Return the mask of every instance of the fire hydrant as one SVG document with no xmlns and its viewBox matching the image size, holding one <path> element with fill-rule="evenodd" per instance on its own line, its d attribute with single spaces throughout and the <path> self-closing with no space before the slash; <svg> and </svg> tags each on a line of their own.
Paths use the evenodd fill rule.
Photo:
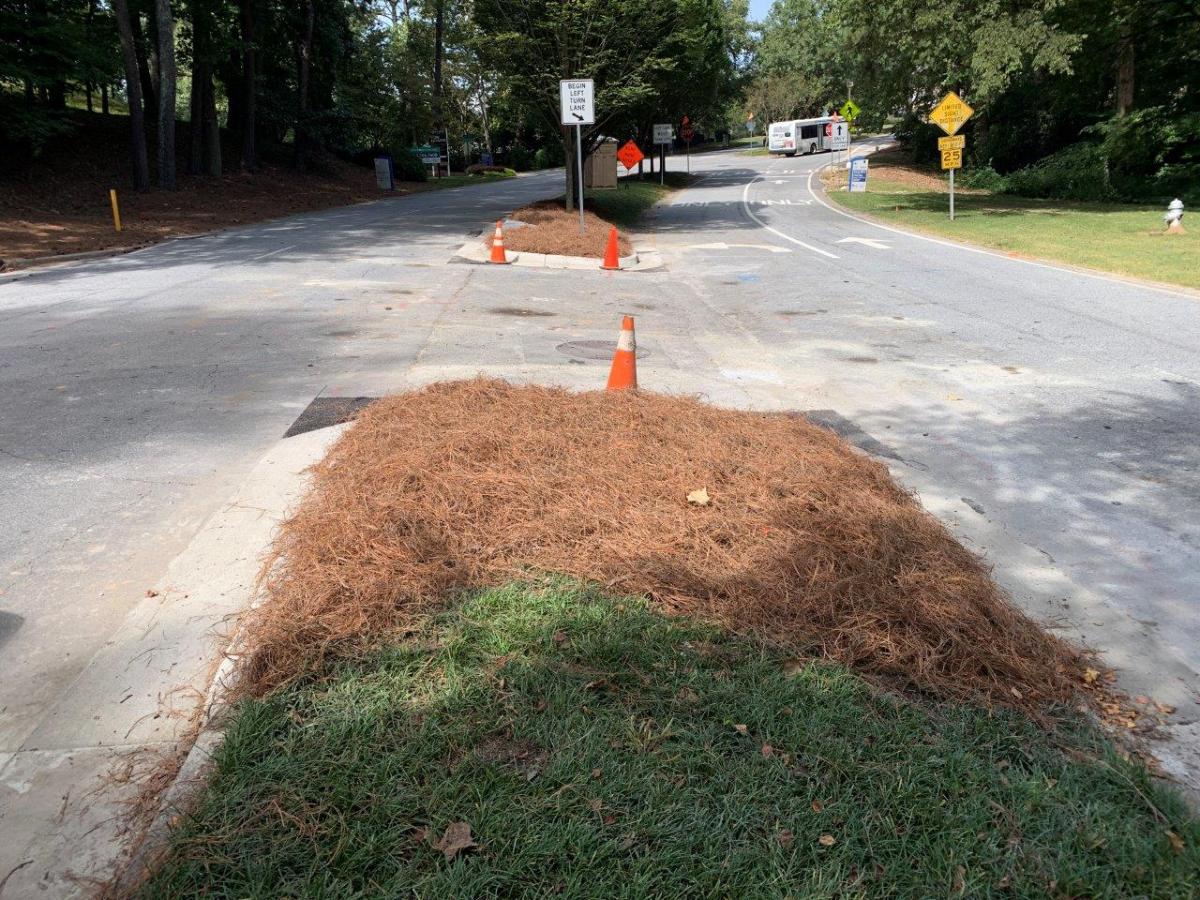
<svg viewBox="0 0 1200 900">
<path fill-rule="evenodd" d="M 1177 198 L 1169 204 L 1167 212 L 1164 216 L 1164 220 L 1167 224 L 1167 233 L 1184 233 L 1182 222 L 1184 209 L 1184 205 L 1180 199 Z"/>
</svg>

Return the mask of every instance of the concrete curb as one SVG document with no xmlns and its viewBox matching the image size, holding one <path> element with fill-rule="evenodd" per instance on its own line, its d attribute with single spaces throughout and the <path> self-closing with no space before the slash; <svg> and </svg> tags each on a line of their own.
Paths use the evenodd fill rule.
<svg viewBox="0 0 1200 900">
<path fill-rule="evenodd" d="M 221 661 L 205 690 L 195 737 L 171 783 L 160 796 L 155 814 L 113 882 L 122 893 L 132 890 L 148 873 L 167 848 L 171 830 L 176 820 L 186 813 L 197 791 L 203 787 L 212 756 L 221 745 L 224 734 L 224 717 L 229 708 L 227 699 L 236 682 L 242 642 L 242 631 L 240 625 L 222 651 Z M 277 456 L 284 447 L 295 482 L 286 492 L 292 504 L 301 498 L 307 486 L 307 469 L 324 456 L 330 446 L 349 425 L 342 424 L 286 439 L 270 451 L 256 467 L 255 471 Z M 257 604 L 254 590 L 245 593 L 240 611 L 244 612 Z M 269 542 L 256 549 L 255 557 L 261 559 L 269 549 Z M 298 453 L 290 453 L 291 445 L 299 449 Z M 256 477 L 253 471 L 246 482 Z"/>
<path fill-rule="evenodd" d="M 118 878 L 117 885 L 134 884 L 165 845 L 173 818 L 183 811 L 221 738 L 219 726 L 236 659 L 236 620 L 255 600 L 259 572 L 278 525 L 305 493 L 310 466 L 321 459 L 346 426 L 334 426 L 280 441 L 267 451 L 225 503 L 210 516 L 144 599 L 128 614 L 116 632 L 54 704 L 21 749 L 4 760 L 0 780 L 0 829 L 22 841 L 9 851 L 21 861 L 5 886 L 5 896 L 89 897 L 87 886 Z M 168 782 L 145 818 L 130 817 L 130 809 L 159 778 Z M 182 765 L 174 773 L 163 767 L 183 757 Z M 149 762 L 150 782 L 130 773 L 146 773 Z"/>
</svg>

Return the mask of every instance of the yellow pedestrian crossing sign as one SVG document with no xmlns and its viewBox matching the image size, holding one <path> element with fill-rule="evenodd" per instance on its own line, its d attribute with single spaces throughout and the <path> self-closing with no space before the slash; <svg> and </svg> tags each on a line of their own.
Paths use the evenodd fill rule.
<svg viewBox="0 0 1200 900">
<path fill-rule="evenodd" d="M 931 113 L 929 121 L 939 126 L 949 135 L 955 135 L 958 131 L 973 114 L 973 109 L 960 98 L 954 91 L 948 93 L 935 107 Z"/>
<path fill-rule="evenodd" d="M 856 118 L 860 111 L 859 107 L 852 99 L 848 99 L 841 107 L 839 111 L 842 117 L 851 122 Z"/>
</svg>

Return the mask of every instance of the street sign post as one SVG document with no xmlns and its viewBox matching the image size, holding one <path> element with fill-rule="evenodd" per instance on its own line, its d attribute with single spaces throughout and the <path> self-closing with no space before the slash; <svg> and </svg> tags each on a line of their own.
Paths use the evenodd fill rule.
<svg viewBox="0 0 1200 900">
<path fill-rule="evenodd" d="M 583 124 L 595 124 L 594 97 L 594 81 L 590 79 L 560 80 L 560 120 L 563 125 L 575 126 L 578 186 L 577 199 L 580 233 L 585 232 L 584 207 L 584 185 L 581 130 Z"/>
<path fill-rule="evenodd" d="M 690 145 L 694 137 L 694 130 L 690 122 L 689 117 L 685 115 L 682 119 L 680 134 L 681 139 L 685 142 L 686 147 L 687 165 L 687 171 L 690 175 Z"/>
<path fill-rule="evenodd" d="M 939 139 L 939 147 L 942 157 L 942 168 L 949 171 L 949 217 L 952 222 L 955 218 L 954 197 L 955 171 L 962 167 L 962 152 L 965 147 L 965 137 L 956 134 L 973 114 L 973 108 L 963 101 L 955 92 L 951 91 L 931 111 L 929 121 L 939 126 L 949 137 Z"/>
<path fill-rule="evenodd" d="M 837 156 L 835 158 L 835 168 L 840 166 L 840 152 L 848 149 L 849 143 L 849 124 L 845 119 L 837 118 L 831 124 L 832 128 L 831 140 L 831 148 Z"/>
<path fill-rule="evenodd" d="M 867 189 L 869 158 L 860 156 L 851 158 L 849 162 L 849 177 L 848 190 L 851 192 L 865 192 Z"/>
<path fill-rule="evenodd" d="M 653 143 L 659 147 L 660 157 L 660 184 L 665 183 L 665 158 L 666 146 L 672 143 L 674 137 L 672 124 L 667 123 L 663 124 L 654 124 L 652 131 Z"/>
</svg>

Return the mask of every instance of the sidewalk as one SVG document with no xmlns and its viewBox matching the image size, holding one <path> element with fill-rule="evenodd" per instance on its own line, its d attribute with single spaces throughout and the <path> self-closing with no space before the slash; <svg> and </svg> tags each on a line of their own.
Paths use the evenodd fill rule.
<svg viewBox="0 0 1200 900">
<path fill-rule="evenodd" d="M 249 604 L 261 557 L 277 524 L 305 488 L 305 470 L 320 458 L 342 429 L 328 428 L 283 440 L 259 461 L 240 488 L 208 521 L 162 579 L 55 704 L 18 752 L 0 756 L 0 831 L 9 837 L 0 846 L 0 898 L 84 896 L 110 876 L 119 860 L 135 844 L 146 824 L 145 816 L 129 815 L 147 782 L 159 778 L 164 788 L 193 736 L 204 696 L 232 630 L 232 616 Z"/>
</svg>

